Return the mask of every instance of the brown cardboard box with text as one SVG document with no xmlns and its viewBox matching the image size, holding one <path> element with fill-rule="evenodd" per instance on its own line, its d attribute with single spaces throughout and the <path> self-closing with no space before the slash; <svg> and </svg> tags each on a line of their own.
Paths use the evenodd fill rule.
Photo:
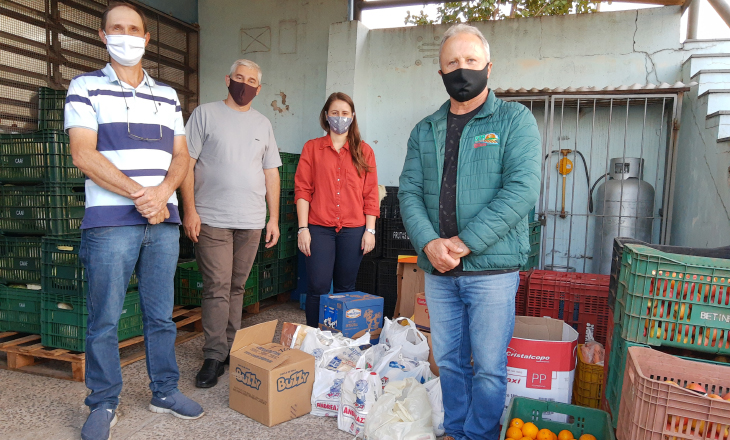
<svg viewBox="0 0 730 440">
<path fill-rule="evenodd" d="M 230 376 L 229 407 L 269 427 L 308 414 L 311 410 L 311 397 L 314 379 L 314 357 L 299 350 L 286 348 L 280 344 L 272 342 L 278 321 L 274 320 L 239 330 L 236 334 L 230 354 Z"/>
</svg>

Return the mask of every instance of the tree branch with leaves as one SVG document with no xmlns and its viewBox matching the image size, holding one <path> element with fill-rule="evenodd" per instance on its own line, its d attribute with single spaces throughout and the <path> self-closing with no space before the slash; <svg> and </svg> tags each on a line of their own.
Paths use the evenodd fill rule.
<svg viewBox="0 0 730 440">
<path fill-rule="evenodd" d="M 430 24 L 450 24 L 464 22 L 473 22 L 511 18 L 516 18 L 561 15 L 566 15 L 572 13 L 592 13 L 598 11 L 599 1 L 575 0 L 473 0 L 466 2 L 446 2 L 437 7 L 437 17 L 433 20 L 422 10 L 417 14 L 412 14 L 409 10 L 405 19 L 405 24 L 423 25 Z M 506 9 L 509 13 L 505 14 Z"/>
</svg>

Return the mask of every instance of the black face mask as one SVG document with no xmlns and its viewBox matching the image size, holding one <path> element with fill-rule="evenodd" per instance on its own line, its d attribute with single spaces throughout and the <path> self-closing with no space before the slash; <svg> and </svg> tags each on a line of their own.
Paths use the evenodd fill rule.
<svg viewBox="0 0 730 440">
<path fill-rule="evenodd" d="M 442 74 L 442 79 L 448 94 L 458 102 L 465 102 L 475 98 L 483 92 L 487 86 L 488 78 L 488 72 L 489 62 L 483 70 L 459 69 L 455 70 L 447 74 Z"/>
<path fill-rule="evenodd" d="M 231 96 L 238 106 L 245 106 L 249 104 L 253 99 L 256 95 L 257 88 L 245 83 L 237 82 L 230 78 L 230 83 L 228 87 L 229 92 Z"/>
</svg>

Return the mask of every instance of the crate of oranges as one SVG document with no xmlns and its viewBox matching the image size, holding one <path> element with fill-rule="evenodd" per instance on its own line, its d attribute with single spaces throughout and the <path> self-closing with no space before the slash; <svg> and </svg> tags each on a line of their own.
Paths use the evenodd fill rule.
<svg viewBox="0 0 730 440">
<path fill-rule="evenodd" d="M 506 421 L 502 428 L 500 440 L 615 440 L 609 416 L 606 412 L 595 409 L 554 402 L 548 402 L 514 396 L 509 406 Z"/>
</svg>

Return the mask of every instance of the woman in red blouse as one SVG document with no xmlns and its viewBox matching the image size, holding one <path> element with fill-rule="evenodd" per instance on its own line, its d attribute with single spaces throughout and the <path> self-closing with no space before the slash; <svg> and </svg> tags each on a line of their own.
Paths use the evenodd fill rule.
<svg viewBox="0 0 730 440">
<path fill-rule="evenodd" d="M 327 100 L 320 114 L 320 125 L 328 134 L 322 137 L 308 141 L 304 146 L 295 177 L 295 195 L 299 225 L 298 238 L 298 247 L 305 254 L 309 284 L 307 292 L 306 311 L 307 326 L 318 327 L 320 295 L 329 293 L 331 284 L 335 293 L 354 291 L 359 266 L 363 255 L 373 250 L 375 243 L 375 225 L 379 212 L 379 201 L 375 158 L 372 148 L 361 139 L 352 98 L 343 93 L 333 93 Z"/>
</svg>

